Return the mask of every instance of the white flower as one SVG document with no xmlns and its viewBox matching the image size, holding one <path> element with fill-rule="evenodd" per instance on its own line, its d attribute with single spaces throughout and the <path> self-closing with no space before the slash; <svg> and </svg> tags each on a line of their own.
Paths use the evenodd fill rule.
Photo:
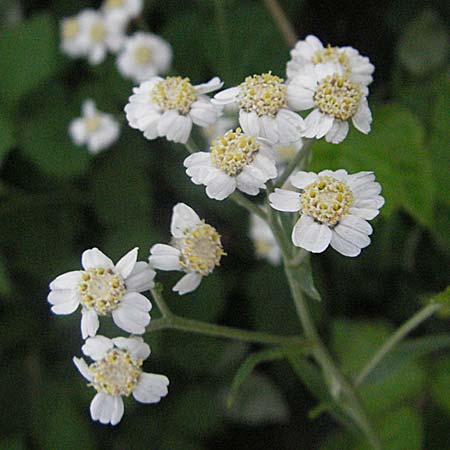
<svg viewBox="0 0 450 450">
<path fill-rule="evenodd" d="M 150 249 L 149 263 L 157 269 L 170 271 L 174 270 L 187 272 L 172 289 L 182 295 L 194 291 L 199 285 L 203 277 L 209 275 L 220 262 L 222 256 L 226 254 L 223 250 L 220 237 L 215 228 L 201 220 L 194 210 L 183 203 L 179 203 L 173 209 L 171 225 L 171 233 L 173 237 L 171 245 L 157 244 Z"/>
<path fill-rule="evenodd" d="M 372 172 L 361 172 L 350 175 L 343 169 L 335 171 L 325 170 L 317 174 L 310 172 L 298 172 L 291 176 L 291 184 L 302 191 L 299 193 L 277 188 L 269 197 L 271 206 L 279 211 L 294 212 L 300 211 L 302 215 L 295 225 L 292 232 L 292 240 L 295 245 L 313 253 L 321 253 L 330 245 L 342 255 L 354 257 L 360 254 L 362 248 L 367 247 L 371 242 L 369 237 L 372 233 L 372 228 L 367 221 L 376 217 L 384 203 L 384 198 L 380 196 L 381 188 Z"/>
<path fill-rule="evenodd" d="M 125 18 L 117 15 L 106 16 L 100 12 L 90 9 L 85 9 L 78 15 L 81 28 L 81 40 L 86 52 L 89 63 L 94 65 L 102 62 L 105 58 L 108 50 L 114 53 L 120 49 L 125 38 L 125 32 L 126 22 Z"/>
<path fill-rule="evenodd" d="M 90 405 L 90 412 L 92 420 L 107 424 L 115 425 L 119 423 L 123 415 L 124 407 L 122 396 L 132 396 L 141 403 L 158 403 L 162 397 L 167 395 L 169 382 L 168 378 L 162 375 L 143 372 L 142 367 L 143 362 L 150 354 L 150 349 L 141 337 L 133 337 L 129 338 L 119 337 L 112 339 L 98 335 L 87 339 L 82 348 L 83 353 L 94 361 L 89 366 L 83 358 L 74 357 L 73 362 L 82 375 L 97 392 Z"/>
<path fill-rule="evenodd" d="M 112 115 L 100 112 L 96 108 L 95 102 L 90 99 L 83 102 L 82 109 L 82 117 L 73 120 L 69 126 L 69 133 L 74 142 L 78 145 L 87 145 L 88 151 L 95 155 L 100 151 L 109 147 L 117 140 L 120 133 L 120 128 L 118 122 L 114 119 Z"/>
<path fill-rule="evenodd" d="M 122 18 L 131 19 L 136 17 L 142 13 L 143 7 L 143 0 L 105 0 L 102 5 L 102 9 L 106 15 L 118 16 Z"/>
<path fill-rule="evenodd" d="M 353 126 L 363 133 L 367 134 L 371 127 L 372 117 L 367 100 L 368 91 L 367 87 L 348 78 L 343 72 L 340 65 L 333 63 L 326 63 L 315 66 L 309 63 L 304 65 L 290 81 L 287 90 L 287 97 L 292 105 L 299 110 L 314 109 L 305 119 L 305 131 L 301 134 L 305 137 L 318 139 L 325 136 L 326 141 L 337 144 L 344 140 L 347 135 L 349 128 L 348 120 L 352 120 Z"/>
<path fill-rule="evenodd" d="M 224 116 L 218 118 L 216 122 L 212 124 L 207 127 L 201 128 L 201 132 L 207 141 L 210 146 L 215 138 L 226 133 L 229 130 L 237 126 L 237 119 L 229 116 L 224 115 Z"/>
<path fill-rule="evenodd" d="M 60 23 L 60 40 L 61 38 L 60 48 L 64 53 L 73 58 L 83 56 L 87 53 L 86 42 L 83 36 L 83 33 L 80 21 L 80 15 L 62 19 Z"/>
<path fill-rule="evenodd" d="M 222 200 L 229 196 L 237 189 L 250 195 L 257 195 L 260 189 L 264 189 L 266 181 L 277 177 L 277 172 L 272 148 L 265 142 L 255 136 L 243 133 L 239 127 L 235 131 L 231 130 L 214 140 L 209 152 L 197 152 L 185 159 L 184 164 L 187 173 L 195 184 L 205 184 L 208 197 L 218 200 Z"/>
<path fill-rule="evenodd" d="M 49 303 L 53 305 L 51 309 L 55 314 L 67 315 L 73 313 L 81 303 L 82 308 L 81 329 L 83 338 L 96 335 L 99 325 L 98 316 L 112 315 L 113 320 L 118 327 L 130 333 L 141 334 L 145 332 L 145 328 L 150 321 L 151 302 L 140 293 L 153 287 L 155 273 L 146 262 L 137 262 L 138 248 L 133 249 L 120 259 L 116 265 L 96 247 L 83 252 L 81 261 L 84 270 L 73 271 L 60 275 L 50 283 Z"/>
<path fill-rule="evenodd" d="M 329 44 L 326 48 L 317 37 L 312 35 L 308 35 L 305 40 L 299 41 L 291 52 L 292 59 L 287 63 L 287 74 L 289 79 L 297 75 L 304 65 L 310 63 L 317 65 L 329 62 L 340 64 L 344 75 L 353 81 L 367 86 L 373 81 L 372 74 L 374 71 L 374 67 L 370 62 L 369 58 L 360 55 L 358 51 L 351 47 L 331 47 Z"/>
<path fill-rule="evenodd" d="M 165 73 L 169 70 L 172 58 L 172 52 L 171 47 L 165 40 L 158 36 L 150 33 L 138 32 L 125 40 L 124 46 L 117 59 L 117 66 L 119 71 L 124 77 L 132 79 L 137 82 L 141 82 L 159 74 Z"/>
<path fill-rule="evenodd" d="M 133 89 L 133 95 L 129 97 L 129 102 L 125 107 L 126 116 L 130 126 L 142 131 L 147 139 L 152 139 L 165 136 L 169 141 L 186 143 L 190 135 L 193 123 L 201 127 L 206 127 L 215 122 L 222 111 L 212 104 L 210 98 L 204 94 L 219 89 L 223 84 L 217 76 L 204 84 L 194 86 L 190 82 L 189 78 L 173 77 L 162 78 L 154 77 Z"/>
<path fill-rule="evenodd" d="M 281 252 L 279 247 L 270 228 L 266 222 L 258 216 L 254 214 L 250 214 L 250 229 L 249 234 L 255 248 L 255 251 L 258 257 L 266 259 L 273 265 L 278 265 L 281 260 Z"/>
<path fill-rule="evenodd" d="M 287 96 L 287 87 L 283 79 L 269 73 L 258 75 L 249 76 L 238 86 L 227 89 L 215 95 L 212 103 L 219 105 L 224 105 L 236 103 L 239 105 L 239 123 L 244 132 L 268 139 L 274 144 L 289 145 L 296 142 L 299 148 L 301 144 L 301 132 L 304 128 L 303 118 L 294 112 Z"/>
</svg>

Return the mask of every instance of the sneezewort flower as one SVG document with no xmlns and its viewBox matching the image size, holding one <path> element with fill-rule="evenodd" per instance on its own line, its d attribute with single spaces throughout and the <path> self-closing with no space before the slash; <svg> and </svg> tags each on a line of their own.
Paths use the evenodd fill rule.
<svg viewBox="0 0 450 450">
<path fill-rule="evenodd" d="M 124 77 L 132 79 L 137 82 L 141 82 L 157 75 L 165 73 L 169 70 L 172 58 L 172 51 L 171 47 L 165 40 L 158 36 L 151 33 L 138 32 L 126 39 L 124 46 L 117 58 L 117 67 L 119 71 Z"/>
<path fill-rule="evenodd" d="M 221 113 L 221 109 L 212 104 L 210 98 L 204 94 L 217 90 L 223 85 L 221 81 L 217 76 L 204 84 L 192 85 L 189 78 L 175 77 L 153 77 L 148 81 L 141 83 L 139 87 L 133 88 L 133 94 L 125 108 L 126 116 L 130 126 L 140 130 L 147 139 L 155 139 L 159 137 L 166 137 L 169 141 L 186 143 L 190 135 L 193 123 L 201 127 L 206 127 L 214 123 Z"/>
<path fill-rule="evenodd" d="M 50 283 L 50 291 L 48 298 L 53 313 L 63 315 L 72 314 L 81 304 L 81 329 L 83 338 L 96 335 L 99 325 L 98 316 L 111 315 L 116 325 L 120 328 L 130 333 L 141 334 L 145 332 L 145 327 L 150 323 L 151 302 L 140 293 L 153 287 L 155 273 L 146 262 L 137 262 L 138 248 L 133 249 L 124 256 L 114 265 L 110 258 L 96 248 L 92 248 L 83 252 L 81 261 L 82 261 L 83 270 L 72 271 L 59 276 Z"/>
<path fill-rule="evenodd" d="M 250 214 L 250 226 L 249 235 L 253 243 L 257 257 L 265 259 L 274 265 L 279 265 L 281 261 L 281 251 L 269 226 L 264 220 L 254 214 Z"/>
<path fill-rule="evenodd" d="M 209 275 L 220 263 L 221 257 L 226 254 L 223 249 L 220 237 L 215 228 L 201 220 L 195 211 L 184 203 L 179 203 L 173 209 L 171 228 L 172 240 L 171 245 L 157 244 L 151 248 L 149 261 L 152 266 L 157 269 L 170 271 L 175 270 L 187 273 L 174 285 L 173 290 L 181 295 L 191 292 L 198 287 L 203 277 Z"/>
<path fill-rule="evenodd" d="M 96 154 L 100 151 L 109 147 L 117 140 L 120 132 L 120 128 L 118 123 L 112 115 L 98 111 L 93 100 L 89 99 L 83 102 L 82 109 L 82 117 L 73 120 L 69 126 L 69 133 L 73 141 L 78 145 L 86 145 L 90 153 Z"/>
<path fill-rule="evenodd" d="M 337 251 L 345 256 L 355 257 L 360 254 L 362 248 L 367 247 L 371 242 L 369 237 L 372 233 L 372 228 L 367 221 L 376 217 L 384 203 L 384 198 L 379 195 L 381 191 L 381 185 L 376 181 L 373 172 L 361 172 L 349 175 L 344 169 L 335 171 L 327 170 L 322 171 L 318 174 L 300 171 L 291 176 L 290 183 L 301 192 L 288 191 L 283 189 L 277 189 L 269 197 L 271 206 L 276 210 L 288 212 L 300 212 L 301 216 L 295 225 L 292 232 L 292 242 L 297 246 L 314 253 L 321 253 L 330 245 Z"/>
<path fill-rule="evenodd" d="M 357 130 L 367 134 L 371 127 L 372 117 L 367 100 L 368 91 L 367 87 L 349 78 L 343 71 L 340 65 L 333 63 L 327 63 L 316 65 L 310 63 L 304 65 L 289 82 L 287 90 L 287 96 L 293 106 L 299 110 L 313 109 L 305 119 L 305 131 L 301 134 L 305 137 L 318 139 L 324 136 L 327 142 L 338 143 L 344 140 L 348 133 L 350 119 Z"/>
<path fill-rule="evenodd" d="M 124 17 L 127 19 L 131 19 L 137 17 L 142 12 L 143 6 L 143 0 L 104 0 L 101 8 L 105 15 L 112 16 Z"/>
<path fill-rule="evenodd" d="M 78 15 L 62 19 L 60 23 L 60 45 L 61 51 L 70 57 L 74 58 L 78 57 L 85 56 L 87 52 L 85 39 L 83 37 L 83 32 L 79 13 Z"/>
<path fill-rule="evenodd" d="M 210 152 L 197 152 L 185 159 L 184 164 L 187 173 L 195 184 L 202 184 L 206 186 L 206 193 L 210 198 L 222 200 L 229 196 L 237 189 L 250 195 L 256 195 L 265 187 L 265 183 L 270 179 L 276 178 L 277 174 L 273 150 L 267 141 L 260 139 L 253 135 L 245 134 L 238 127 L 235 131 L 231 130 L 215 139 L 210 148 Z"/>
<path fill-rule="evenodd" d="M 329 62 L 335 63 L 340 65 L 344 74 L 353 81 L 367 86 L 373 81 L 372 74 L 374 71 L 374 67 L 370 62 L 369 58 L 361 55 L 357 50 L 349 46 L 341 47 L 323 46 L 322 42 L 314 35 L 308 35 L 304 40 L 298 41 L 291 53 L 291 59 L 287 64 L 287 74 L 289 79 L 295 77 L 301 70 L 304 65 L 310 63 L 317 65 Z"/>
<path fill-rule="evenodd" d="M 123 396 L 127 397 L 131 395 L 138 401 L 142 403 L 158 403 L 162 397 L 167 396 L 169 380 L 166 376 L 157 374 L 143 372 L 142 368 L 143 362 L 150 354 L 150 349 L 141 337 L 133 337 L 129 338 L 119 337 L 112 339 L 99 335 L 87 339 L 82 348 L 83 353 L 94 361 L 89 366 L 83 358 L 74 357 L 73 362 L 82 375 L 97 392 L 90 405 L 90 412 L 92 420 L 105 424 L 117 425 L 122 418 L 124 410 Z"/>
<path fill-rule="evenodd" d="M 298 149 L 302 146 L 301 133 L 304 127 L 303 118 L 294 112 L 287 95 L 287 87 L 283 79 L 269 72 L 258 75 L 249 76 L 239 85 L 220 92 L 214 96 L 213 103 L 221 106 L 235 104 L 239 104 L 239 122 L 242 129 L 245 133 L 256 135 L 270 140 L 273 144 L 290 145 L 295 143 Z"/>
</svg>

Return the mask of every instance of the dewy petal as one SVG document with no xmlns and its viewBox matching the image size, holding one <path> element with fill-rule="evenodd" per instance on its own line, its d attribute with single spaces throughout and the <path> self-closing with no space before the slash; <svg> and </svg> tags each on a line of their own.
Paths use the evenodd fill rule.
<svg viewBox="0 0 450 450">
<path fill-rule="evenodd" d="M 301 206 L 299 193 L 282 189 L 276 188 L 274 193 L 269 194 L 269 199 L 271 207 L 277 210 L 287 212 L 295 212 L 300 210 Z"/>
<path fill-rule="evenodd" d="M 299 189 L 304 189 L 307 185 L 316 181 L 318 177 L 318 175 L 312 172 L 309 172 L 299 171 L 295 173 L 290 177 L 290 183 L 295 187 Z"/>
<path fill-rule="evenodd" d="M 196 273 L 188 273 L 181 278 L 172 289 L 174 292 L 178 292 L 179 295 L 183 295 L 191 292 L 195 290 L 199 286 L 202 279 L 202 276 Z"/>
<path fill-rule="evenodd" d="M 114 408 L 115 404 L 114 400 L 114 396 L 99 392 L 94 397 L 91 403 L 90 408 L 91 418 L 95 421 L 99 421 L 103 424 L 107 424 L 111 422 L 114 412 Z"/>
<path fill-rule="evenodd" d="M 71 271 L 60 275 L 52 281 L 49 285 L 50 289 L 75 289 L 78 285 L 81 279 L 81 271 Z"/>
<path fill-rule="evenodd" d="M 149 312 L 152 308 L 151 302 L 143 295 L 139 293 L 135 292 L 129 292 L 124 295 L 121 300 L 121 304 L 128 306 L 130 306 L 145 312 Z"/>
<path fill-rule="evenodd" d="M 149 356 L 151 352 L 149 345 L 145 343 L 142 337 L 139 337 L 134 337 L 128 338 L 120 337 L 114 338 L 113 341 L 116 347 L 128 350 L 133 358 L 136 359 L 146 360 Z"/>
<path fill-rule="evenodd" d="M 183 203 L 179 203 L 173 207 L 173 212 L 171 222 L 171 234 L 176 238 L 183 238 L 185 230 L 192 228 L 201 223 L 200 219 L 196 212 L 189 206 Z"/>
<path fill-rule="evenodd" d="M 194 86 L 195 90 L 198 95 L 203 94 L 204 94 L 215 91 L 219 89 L 223 86 L 223 81 L 221 81 L 219 77 L 213 77 L 212 79 L 205 83 L 197 85 Z"/>
<path fill-rule="evenodd" d="M 155 403 L 159 402 L 161 398 L 167 395 L 168 391 L 167 387 L 169 384 L 168 378 L 162 375 L 149 373 L 142 373 L 137 384 L 134 389 L 132 393 L 134 398 L 138 401 L 142 403 Z"/>
<path fill-rule="evenodd" d="M 120 328 L 130 333 L 137 334 L 142 334 L 145 332 L 145 328 L 150 322 L 150 315 L 146 312 L 133 306 L 127 305 L 121 303 L 117 309 L 112 312 L 112 317 L 115 324 Z"/>
<path fill-rule="evenodd" d="M 332 235 L 330 228 L 326 225 L 315 222 L 310 216 L 303 214 L 294 227 L 292 234 L 292 238 L 294 245 L 295 245 L 313 253 L 321 253 L 327 248 L 330 243 Z"/>
<path fill-rule="evenodd" d="M 99 335 L 87 339 L 85 343 L 82 347 L 82 352 L 87 356 L 96 361 L 103 359 L 106 355 L 108 351 L 112 349 L 114 345 L 112 340 L 104 336 Z"/>
<path fill-rule="evenodd" d="M 114 265 L 110 258 L 109 258 L 102 252 L 97 248 L 93 248 L 87 250 L 83 252 L 82 257 L 82 267 L 86 270 L 93 268 L 101 267 L 106 268 L 114 268 Z"/>
<path fill-rule="evenodd" d="M 149 260 L 150 264 L 155 268 L 161 270 L 165 270 L 169 271 L 174 270 L 180 270 L 183 268 L 180 264 L 180 251 L 172 246 L 165 244 L 155 244 L 150 250 L 151 256 L 150 254 Z"/>
<path fill-rule="evenodd" d="M 117 272 L 125 279 L 131 274 L 137 261 L 138 253 L 138 248 L 136 247 L 121 258 L 118 262 L 115 267 L 115 271 Z"/>
<path fill-rule="evenodd" d="M 224 90 L 216 94 L 212 100 L 213 103 L 216 104 L 220 105 L 224 105 L 237 102 L 237 98 L 239 94 L 240 89 L 239 86 L 235 86 Z"/>
<path fill-rule="evenodd" d="M 89 381 L 92 381 L 93 377 L 93 375 L 84 359 L 82 358 L 73 357 L 72 361 L 78 370 L 85 379 Z"/>
<path fill-rule="evenodd" d="M 97 313 L 93 310 L 88 310 L 83 308 L 81 312 L 82 313 L 81 322 L 81 328 L 83 340 L 89 337 L 95 336 L 98 330 L 99 326 L 99 322 Z"/>
<path fill-rule="evenodd" d="M 154 280 L 156 273 L 150 266 L 150 265 L 145 262 L 139 261 L 141 262 L 137 262 L 131 274 L 127 277 L 125 281 L 127 292 L 143 292 L 148 290 L 154 287 Z"/>
<path fill-rule="evenodd" d="M 124 410 L 124 404 L 122 398 L 119 396 L 114 396 L 113 399 L 113 411 L 110 422 L 113 426 L 119 423 L 121 420 L 123 416 Z"/>
</svg>

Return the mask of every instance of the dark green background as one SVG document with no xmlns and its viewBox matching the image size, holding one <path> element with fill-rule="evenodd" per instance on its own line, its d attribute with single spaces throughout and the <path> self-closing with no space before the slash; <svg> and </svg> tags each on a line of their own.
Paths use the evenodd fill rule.
<svg viewBox="0 0 450 450">
<path fill-rule="evenodd" d="M 188 317 L 282 334 L 299 334 L 299 327 L 282 270 L 255 260 L 248 236 L 248 219 L 234 204 L 207 199 L 203 188 L 194 186 L 182 170 L 185 148 L 162 140 L 146 141 L 141 133 L 126 126 L 122 111 L 133 86 L 118 75 L 112 57 L 96 68 L 67 58 L 58 51 L 58 21 L 94 3 L 65 1 L 4 1 L 0 2 L 0 368 L 0 449 L 90 450 L 97 449 L 202 450 L 242 449 L 251 450 L 360 450 L 368 448 L 342 432 L 326 413 L 311 421 L 307 414 L 317 403 L 286 361 L 260 365 L 238 392 L 236 406 L 228 411 L 224 400 L 238 366 L 258 347 L 173 332 L 159 332 L 145 336 L 153 354 L 144 366 L 147 371 L 166 374 L 171 382 L 169 395 L 158 404 L 145 406 L 129 400 L 122 423 L 114 428 L 90 422 L 89 403 L 94 394 L 70 362 L 73 355 L 80 355 L 79 313 L 66 317 L 52 315 L 46 299 L 49 281 L 61 273 L 79 268 L 81 251 L 96 245 L 116 260 L 137 244 L 144 260 L 151 244 L 168 241 L 171 206 L 180 201 L 187 203 L 222 233 L 226 256 L 221 267 L 193 294 L 178 298 L 169 291 L 179 274 L 160 274 L 171 309 Z M 387 202 L 374 226 L 373 244 L 356 259 L 346 258 L 330 250 L 313 258 L 314 275 L 324 301 L 310 301 L 324 337 L 351 377 L 392 330 L 420 308 L 425 298 L 447 287 L 450 250 L 449 149 L 450 127 L 449 37 L 450 3 L 444 0 L 425 2 L 414 0 L 355 2 L 280 0 L 301 39 L 311 32 L 333 45 L 352 45 L 377 66 L 369 100 L 374 114 L 373 131 L 367 137 L 353 130 L 342 145 L 315 144 L 313 152 L 313 169 L 375 170 Z M 145 20 L 150 30 L 165 37 L 174 47 L 174 70 L 198 84 L 218 74 L 228 87 L 240 82 L 246 75 L 271 70 L 282 77 L 290 52 L 261 1 L 167 1 L 146 1 Z M 450 388 L 449 317 L 429 319 L 414 335 L 433 337 L 418 341 L 390 360 L 391 368 L 362 390 L 362 397 L 389 450 L 449 450 Z M 78 116 L 84 98 L 93 97 L 101 110 L 116 114 L 123 123 L 122 136 L 114 147 L 95 158 L 71 143 L 66 130 L 70 120 Z M 9 9 L 19 7 L 23 16 L 16 25 L 8 17 Z M 113 337 L 117 329 L 102 322 L 102 332 Z"/>
</svg>

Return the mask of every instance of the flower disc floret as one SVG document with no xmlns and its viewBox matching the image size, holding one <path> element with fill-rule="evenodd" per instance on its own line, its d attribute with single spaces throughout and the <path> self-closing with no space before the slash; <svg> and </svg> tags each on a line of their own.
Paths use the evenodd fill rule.
<svg viewBox="0 0 450 450">
<path fill-rule="evenodd" d="M 191 106 L 197 99 L 197 93 L 189 78 L 184 78 L 177 76 L 179 77 L 168 77 L 156 83 L 156 84 L 151 93 L 151 97 L 154 103 L 158 104 L 164 111 L 172 110 L 176 110 L 181 114 L 186 115 L 190 110 Z"/>
<path fill-rule="evenodd" d="M 316 105 L 322 113 L 327 114 L 337 119 L 345 121 L 353 117 L 356 113 L 363 95 L 360 85 L 352 81 L 346 77 L 335 74 L 333 75 L 328 75 L 320 81 L 317 87 L 313 98 Z"/>
<path fill-rule="evenodd" d="M 203 276 L 210 274 L 216 266 L 219 266 L 221 257 L 226 254 L 223 250 L 219 233 L 211 226 L 202 221 L 202 223 L 190 229 L 185 230 L 185 235 L 178 244 L 180 247 L 180 265 L 189 272 L 195 272 Z"/>
<path fill-rule="evenodd" d="M 321 49 L 316 50 L 311 58 L 311 62 L 314 64 L 317 64 L 329 62 L 337 63 L 343 66 L 347 74 L 350 72 L 350 68 L 349 59 L 344 51 L 338 47 L 332 47 L 329 43 L 328 46 Z"/>
<path fill-rule="evenodd" d="M 91 37 L 92 41 L 97 42 L 102 42 L 105 40 L 106 36 L 106 29 L 104 24 L 103 21 L 98 21 L 92 25 L 89 32 Z"/>
<path fill-rule="evenodd" d="M 78 288 L 81 302 L 87 309 L 93 309 L 100 315 L 105 315 L 111 312 L 117 308 L 126 290 L 123 279 L 110 268 L 103 268 L 90 269 L 82 272 L 81 281 Z"/>
<path fill-rule="evenodd" d="M 64 39 L 71 39 L 75 37 L 80 32 L 81 28 L 79 22 L 76 18 L 70 18 L 65 21 L 62 26 L 62 35 Z"/>
<path fill-rule="evenodd" d="M 300 195 L 300 200 L 302 207 L 302 211 L 312 217 L 319 222 L 330 226 L 334 226 L 339 222 L 342 217 L 349 214 L 349 210 L 354 202 L 354 197 L 350 188 L 345 181 L 340 181 L 333 177 L 329 176 L 320 176 L 317 181 L 309 184 L 304 188 L 304 192 Z"/>
<path fill-rule="evenodd" d="M 211 147 L 211 158 L 213 166 L 224 171 L 228 176 L 235 176 L 241 173 L 245 166 L 251 163 L 261 148 L 261 144 L 257 141 L 255 136 L 247 135 L 239 128 L 234 131 L 230 130 L 222 136 L 215 139 Z"/>
<path fill-rule="evenodd" d="M 114 348 L 108 352 L 104 358 L 91 364 L 89 368 L 93 375 L 91 385 L 99 392 L 103 392 L 109 395 L 118 396 L 129 396 L 132 392 L 139 380 L 142 371 L 141 367 L 143 362 L 140 358 L 136 360 L 132 358 L 128 350 Z"/>
<path fill-rule="evenodd" d="M 145 65 L 149 63 L 152 59 L 152 50 L 147 46 L 142 46 L 144 45 L 137 47 L 134 53 L 134 57 L 136 62 L 140 65 Z"/>
<path fill-rule="evenodd" d="M 270 72 L 259 75 L 248 76 L 240 86 L 238 99 L 240 108 L 246 112 L 256 112 L 258 116 L 270 116 L 275 117 L 280 109 L 287 107 L 286 92 L 286 87 L 283 79 L 277 76 L 273 75 Z"/>
</svg>

